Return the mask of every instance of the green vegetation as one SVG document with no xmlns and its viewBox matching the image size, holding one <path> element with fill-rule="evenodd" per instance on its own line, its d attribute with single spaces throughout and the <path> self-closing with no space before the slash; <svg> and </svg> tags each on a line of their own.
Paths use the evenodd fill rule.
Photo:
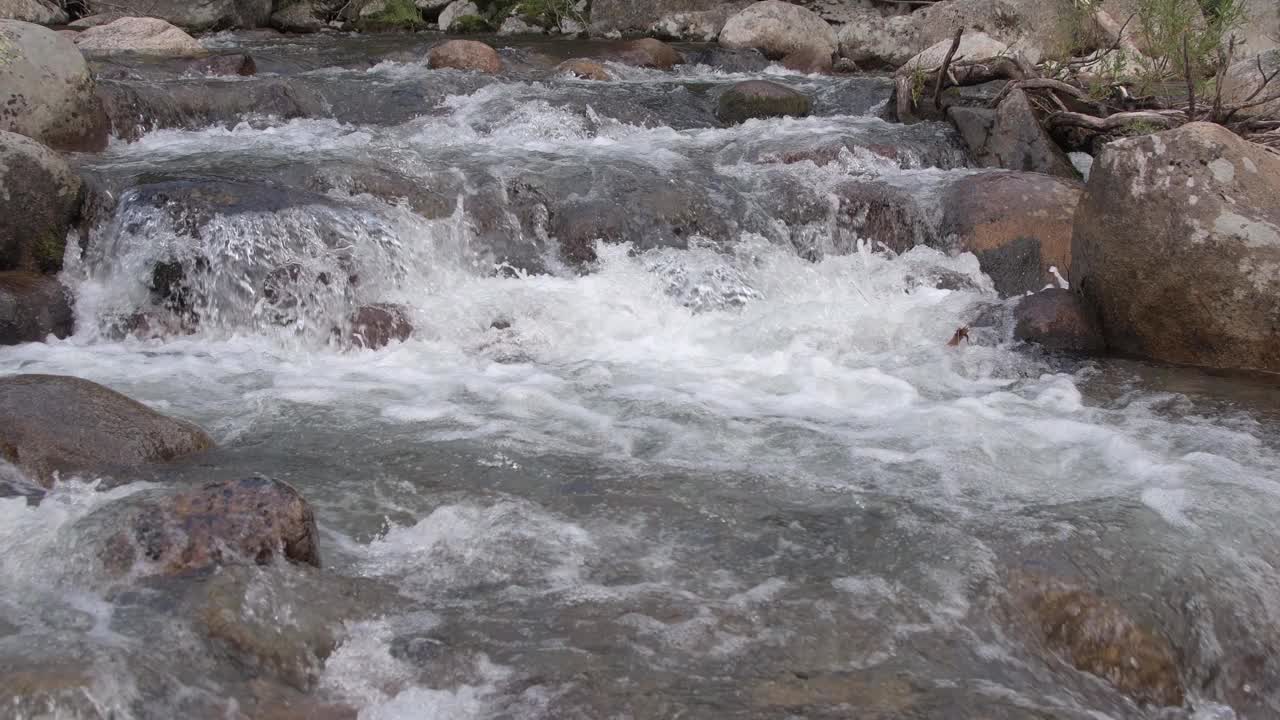
<svg viewBox="0 0 1280 720">
<path fill-rule="evenodd" d="M 373 15 L 360 18 L 357 24 L 360 30 L 416 30 L 426 25 L 419 10 L 412 0 L 386 0 L 383 10 Z"/>
<path fill-rule="evenodd" d="M 1181 80 L 1188 76 L 1201 82 L 1215 73 L 1221 54 L 1225 54 L 1231 34 L 1245 22 L 1245 0 L 1203 0 L 1204 8 L 1199 0 L 1140 0 L 1135 20 L 1138 43 L 1145 55 L 1137 61 L 1141 67 L 1140 90 L 1147 93 L 1164 83 Z"/>
<path fill-rule="evenodd" d="M 456 17 L 449 28 L 444 29 L 450 32 L 465 34 L 471 34 L 488 32 L 493 29 L 489 22 L 482 16 L 471 14 Z"/>
<path fill-rule="evenodd" d="M 512 15 L 518 15 L 528 22 L 548 29 L 559 27 L 563 20 L 572 19 L 585 26 L 587 11 L 579 12 L 574 9 L 575 0 L 475 0 L 483 13 L 485 21 L 492 27 L 499 27 L 503 20 Z"/>
</svg>

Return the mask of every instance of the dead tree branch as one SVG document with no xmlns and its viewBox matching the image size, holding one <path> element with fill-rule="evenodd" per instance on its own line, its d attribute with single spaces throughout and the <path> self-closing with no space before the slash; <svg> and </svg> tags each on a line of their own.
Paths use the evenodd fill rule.
<svg viewBox="0 0 1280 720">
<path fill-rule="evenodd" d="M 1168 128 L 1177 126 L 1185 122 L 1186 117 L 1183 113 L 1174 111 L 1136 111 L 1118 113 L 1102 118 L 1075 112 L 1059 112 L 1049 115 L 1045 121 L 1054 129 L 1073 127 L 1103 133 L 1111 132 L 1133 124 L 1150 124 Z"/>
<path fill-rule="evenodd" d="M 949 69 L 953 58 L 960 45 L 963 32 L 963 27 L 959 27 L 956 31 L 951 45 L 938 72 L 934 88 L 934 103 L 935 109 L 941 110 L 942 106 L 942 93 L 946 80 L 949 75 Z"/>
<path fill-rule="evenodd" d="M 1190 61 L 1188 45 L 1189 45 L 1189 33 L 1184 33 L 1182 37 L 1182 52 L 1184 67 L 1184 72 L 1187 89 L 1188 101 L 1188 117 L 1194 121 L 1196 117 L 1196 97 L 1192 67 Z"/>
</svg>

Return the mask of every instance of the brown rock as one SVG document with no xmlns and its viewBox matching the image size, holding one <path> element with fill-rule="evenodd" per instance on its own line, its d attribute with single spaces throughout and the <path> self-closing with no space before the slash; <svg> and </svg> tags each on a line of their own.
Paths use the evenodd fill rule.
<svg viewBox="0 0 1280 720">
<path fill-rule="evenodd" d="M 752 80 L 737 83 L 727 89 L 720 95 L 717 106 L 717 117 L 724 123 L 740 123 L 753 118 L 767 118 L 788 116 L 803 117 L 809 114 L 811 107 L 810 99 L 804 94 L 781 84 L 763 80 Z"/>
<path fill-rule="evenodd" d="M 278 480 L 257 476 L 237 481 L 208 483 L 185 491 L 153 494 L 139 493 L 101 511 L 110 527 L 125 525 L 127 529 L 116 532 L 103 544 L 99 556 L 107 570 L 121 575 L 132 570 L 148 574 L 178 575 L 224 564 L 268 563 L 277 556 L 296 562 L 320 566 L 316 524 L 310 506 L 292 486 Z"/>
<path fill-rule="evenodd" d="M 482 42 L 469 40 L 450 40 L 432 48 L 428 55 L 428 66 L 434 69 L 449 68 L 461 70 L 469 70 L 493 74 L 502 71 L 502 64 L 496 50 Z"/>
<path fill-rule="evenodd" d="M 782 60 L 783 66 L 793 71 L 811 74 L 829 74 L 833 68 L 832 55 L 819 48 L 803 48 L 786 55 Z"/>
<path fill-rule="evenodd" d="M 52 276 L 18 272 L 0 272 L 0 345 L 10 345 L 27 342 L 40 342 L 50 335 L 63 339 L 72 333 L 74 319 L 69 294 L 56 277 Z"/>
<path fill-rule="evenodd" d="M 1042 640 L 1048 648 L 1060 654 L 1076 668 L 1102 678 L 1122 692 L 1143 703 L 1167 706 L 1181 706 L 1184 692 L 1173 650 L 1167 640 L 1138 625 L 1123 609 L 1105 598 L 1074 586 L 1026 574 L 1018 573 L 1011 578 L 1015 598 L 1028 613 Z"/>
<path fill-rule="evenodd" d="M 600 81 L 607 81 L 611 78 L 603 64 L 593 60 L 582 58 L 565 60 L 556 67 L 558 73 L 568 74 L 581 79 Z"/>
<path fill-rule="evenodd" d="M 1109 349 L 1161 361 L 1224 368 L 1280 371 L 1280 182 L 1280 158 L 1218 125 L 1194 122 L 1172 131 L 1111 142 L 1098 157 L 1077 212 L 1074 228 L 1072 284 L 1098 311 Z"/>
<path fill-rule="evenodd" d="M 1052 288 L 1026 296 L 1019 301 L 1014 311 L 1015 325 L 1015 338 L 1040 345 L 1050 351 L 1085 353 L 1099 353 L 1105 346 L 1096 318 L 1079 295 L 1066 289 Z"/>
<path fill-rule="evenodd" d="M 15 375 L 0 379 L 0 455 L 46 485 L 52 481 L 55 473 L 97 473 L 116 468 L 137 466 L 146 463 L 168 461 L 213 447 L 213 440 L 194 424 L 164 416 L 137 402 L 98 384 L 74 377 L 47 375 Z"/>
<path fill-rule="evenodd" d="M 684 62 L 683 56 L 676 50 L 664 42 L 651 38 L 643 38 L 626 42 L 618 54 L 618 58 L 621 62 L 638 67 L 651 68 L 663 70 L 669 70 L 673 67 Z"/>
<path fill-rule="evenodd" d="M 82 185 L 81 180 L 58 154 L 28 137 L 0 130 L 0 219 L 0 270 L 22 270 L 44 272 L 55 272 L 61 270 L 67 233 L 76 220 L 80 207 Z"/>
<path fill-rule="evenodd" d="M 373 304 L 359 307 L 351 317 L 351 342 L 358 346 L 370 349 L 381 348 L 393 341 L 404 341 L 410 337 L 413 328 L 408 319 L 407 312 L 403 307 L 392 304 Z"/>
<path fill-rule="evenodd" d="M 957 128 L 974 158 L 981 166 L 1029 172 L 1037 172 L 1075 180 L 1079 177 L 1069 160 L 1043 129 L 1025 93 L 1015 89 L 1003 100 L 995 111 L 979 108 L 951 107 L 946 114 Z"/>
<path fill-rule="evenodd" d="M 952 250 L 974 252 L 984 271 L 991 276 L 997 290 L 1005 296 L 1034 292 L 1057 282 L 1048 269 L 1055 266 L 1065 278 L 1070 275 L 1073 218 L 1082 192 L 1078 183 L 1034 173 L 991 172 L 966 176 L 951 184 L 942 195 L 943 220 L 940 233 L 944 241 Z"/>
</svg>

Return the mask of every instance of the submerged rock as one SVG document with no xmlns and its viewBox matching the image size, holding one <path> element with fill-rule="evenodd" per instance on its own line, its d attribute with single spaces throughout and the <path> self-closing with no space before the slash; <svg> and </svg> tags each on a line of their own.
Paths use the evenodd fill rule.
<svg viewBox="0 0 1280 720">
<path fill-rule="evenodd" d="M 1080 353 L 1098 353 L 1106 348 L 1095 316 L 1079 295 L 1068 290 L 1059 288 L 1051 288 L 1022 297 L 1014 311 L 1015 326 L 1014 333 L 1016 339 L 1037 344 L 1050 351 Z"/>
<path fill-rule="evenodd" d="M 1172 131 L 1112 142 L 1097 157 L 1074 224 L 1072 286 L 1097 308 L 1110 350 L 1160 361 L 1224 368 L 1280 371 L 1280 182 L 1280 158 L 1220 126 L 1195 122 Z"/>
<path fill-rule="evenodd" d="M 138 493 L 110 505 L 86 518 L 86 523 L 117 528 L 100 547 L 99 557 L 105 568 L 114 574 L 128 573 L 177 575 L 225 564 L 266 564 L 277 558 L 319 567 L 320 563 L 317 532 L 312 508 L 295 488 L 281 481 L 259 476 L 236 481 L 208 483 L 178 492 Z"/>
<path fill-rule="evenodd" d="M 624 63 L 638 67 L 651 68 L 663 70 L 669 70 L 676 65 L 684 62 L 683 56 L 676 50 L 662 41 L 651 38 L 642 38 L 625 43 L 618 53 L 618 60 Z"/>
<path fill-rule="evenodd" d="M 377 349 L 385 346 L 394 341 L 403 341 L 409 338 L 413 330 L 406 309 L 398 305 L 385 303 L 362 306 L 356 310 L 351 319 L 351 343 L 359 347 L 370 349 Z"/>
<path fill-rule="evenodd" d="M 612 79 L 602 63 L 584 58 L 565 60 L 556 67 L 557 72 L 571 75 L 580 79 L 606 81 Z"/>
<path fill-rule="evenodd" d="M 31 139 L 15 133 L 0 131 L 0 219 L 0 271 L 13 270 L 56 272 L 62 267 L 66 238 L 79 213 L 82 185 L 80 178 L 57 153 Z"/>
<path fill-rule="evenodd" d="M 725 48 L 716 46 L 689 51 L 685 53 L 686 63 L 704 65 L 721 70 L 727 73 L 754 73 L 762 71 L 769 65 L 769 60 L 758 50 L 754 48 Z"/>
<path fill-rule="evenodd" d="M 60 338 L 65 338 L 72 334 L 74 320 L 69 293 L 55 276 L 16 272 L 0 272 L 0 345 L 10 345 L 27 342 L 40 342 L 50 335 Z"/>
<path fill-rule="evenodd" d="M 51 483 L 56 474 L 97 473 L 149 463 L 168 461 L 213 447 L 213 440 L 198 427 L 188 422 L 167 417 L 121 394 L 95 383 L 75 377 L 48 375 L 16 375 L 0 378 L 0 456 L 47 485 Z"/>
<path fill-rule="evenodd" d="M 86 29 L 78 35 L 75 42 L 81 50 L 104 54 L 128 52 L 162 55 L 194 55 L 203 53 L 204 49 L 199 42 L 179 28 L 161 19 L 149 17 L 125 17 L 106 24 Z"/>
<path fill-rule="evenodd" d="M 1005 296 L 1034 292 L 1058 283 L 1050 268 L 1069 278 L 1072 267 L 1072 226 L 1083 188 L 1077 183 L 1035 173 L 988 172 L 960 177 L 942 192 L 941 203 L 943 214 L 939 234 L 950 250 L 975 253 L 984 272 L 991 276 L 997 290 Z"/>
<path fill-rule="evenodd" d="M 1174 652 L 1167 640 L 1141 626 L 1122 608 L 1105 598 L 1075 586 L 1019 572 L 1011 578 L 1013 599 L 1029 617 L 1045 646 L 1061 655 L 1077 669 L 1098 676 L 1139 702 L 1164 706 L 1181 706 L 1184 692 Z"/>
<path fill-rule="evenodd" d="M 223 76 L 251 76 L 257 73 L 256 63 L 251 55 L 240 53 L 229 55 L 222 55 L 196 60 L 188 65 L 187 72 L 200 75 Z"/>
<path fill-rule="evenodd" d="M 835 31 L 821 17 L 806 8 L 779 0 L 763 0 L 749 6 L 730 18 L 721 31 L 719 41 L 721 45 L 733 48 L 757 48 L 770 58 L 780 59 L 793 53 L 804 51 L 831 57 L 839 49 Z"/>
<path fill-rule="evenodd" d="M 48 29 L 20 21 L 0 20 L 0 88 L 0 131 L 7 131 L 27 136 L 56 149 L 97 151 L 107 146 L 108 126 L 94 93 L 94 83 L 85 59 L 70 40 Z"/>
<path fill-rule="evenodd" d="M 801 117 L 808 115 L 810 110 L 810 101 L 806 95 L 783 85 L 769 81 L 759 80 L 752 80 L 737 83 L 722 93 L 718 101 L 717 116 L 722 122 L 733 124 L 754 118 L 764 118 L 788 116 Z"/>
<path fill-rule="evenodd" d="M 446 68 L 477 71 L 491 74 L 502 71 L 502 63 L 496 51 L 491 47 L 481 42 L 468 40 L 450 40 L 432 48 L 428 55 L 428 66 L 433 69 Z"/>
</svg>

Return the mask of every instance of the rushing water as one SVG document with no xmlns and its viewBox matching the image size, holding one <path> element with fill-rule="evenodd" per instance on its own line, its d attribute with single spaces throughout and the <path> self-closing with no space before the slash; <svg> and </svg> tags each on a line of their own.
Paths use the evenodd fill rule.
<svg viewBox="0 0 1280 720">
<path fill-rule="evenodd" d="M 119 62 L 106 68 L 126 92 L 214 83 L 222 94 L 282 81 L 331 92 L 333 102 L 291 119 L 249 112 L 229 123 L 177 112 L 160 128 L 77 161 L 110 201 L 83 251 L 71 249 L 65 278 L 79 296 L 75 337 L 0 350 L 0 372 L 54 372 L 86 376 L 210 430 L 220 449 L 107 491 L 87 479 L 64 482 L 41 499 L 0 498 L 0 668 L 54 668 L 69 679 L 12 708 L 17 717 L 255 717 L 278 696 L 354 706 L 363 718 L 927 718 L 1278 717 L 1280 606 L 1280 396 L 1272 384 L 1120 363 L 1053 359 L 1014 345 L 1003 326 L 974 330 L 975 344 L 947 347 L 951 333 L 998 299 L 972 257 L 922 247 L 895 254 L 840 215 L 841 183 L 878 181 L 925 199 L 942 180 L 970 170 L 942 126 L 894 127 L 874 117 L 889 90 L 883 79 L 767 75 L 815 95 L 817 116 L 718 128 L 711 113 L 716 88 L 745 76 L 694 66 L 669 74 L 610 65 L 618 80 L 598 84 L 555 77 L 531 48 L 506 52 L 513 71 L 494 80 L 425 68 L 411 44 L 314 39 L 253 45 L 262 77 L 224 80 L 174 77 L 163 64 Z M 324 542 L 322 574 L 283 566 L 164 581 L 108 581 L 86 563 L 81 517 L 144 486 L 260 472 L 293 482 L 315 506 Z M 1027 569 L 1073 579 L 1111 597 L 1171 640 L 1183 661 L 1189 701 L 1183 710 L 1142 709 L 1105 683 L 1048 654 L 1004 610 L 1008 572 Z M 121 336 L 134 312 L 164 313 L 151 286 L 156 262 L 183 264 L 183 311 L 199 316 L 197 327 L 158 338 Z M 401 303 L 415 326 L 411 339 L 375 351 L 334 341 L 358 304 Z M 200 617 L 228 594 L 276 656 L 256 666 L 208 638 Z M 586 248 L 589 272 L 566 256 L 559 240 L 585 226 Z"/>
</svg>

